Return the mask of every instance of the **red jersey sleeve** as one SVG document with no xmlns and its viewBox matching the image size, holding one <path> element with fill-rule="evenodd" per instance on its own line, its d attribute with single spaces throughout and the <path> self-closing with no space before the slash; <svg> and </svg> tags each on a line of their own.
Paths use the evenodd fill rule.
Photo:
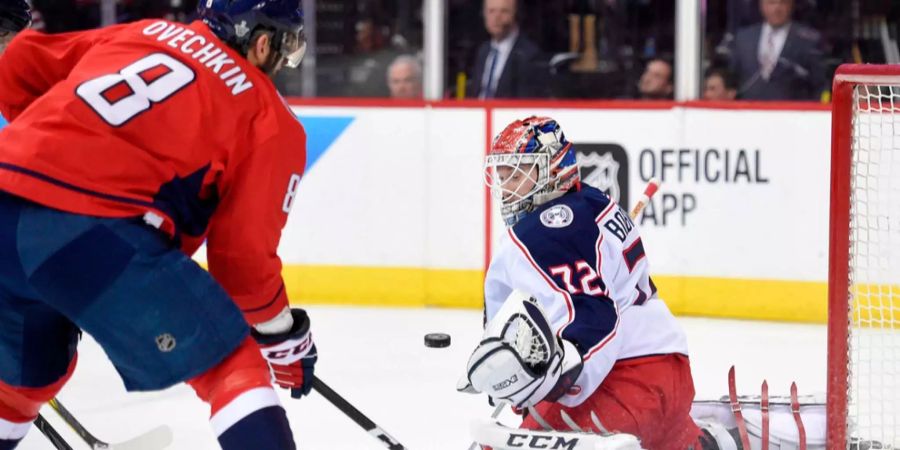
<svg viewBox="0 0 900 450">
<path fill-rule="evenodd" d="M 73 67 L 80 61 L 82 56 L 98 41 L 113 34 L 126 25 L 118 25 L 101 29 L 59 34 L 45 34 L 28 29 L 17 35 L 0 57 L 0 112 L 8 121 L 12 121 L 20 114 L 35 100 L 40 97 L 61 80 L 67 78 Z"/>
<path fill-rule="evenodd" d="M 305 164 L 305 134 L 301 131 L 299 141 L 276 136 L 257 148 L 237 166 L 220 194 L 221 202 L 210 224 L 207 245 L 207 255 L 210 272 L 223 286 L 244 313 L 250 325 L 265 322 L 278 314 L 289 303 L 281 273 L 282 264 L 276 250 Z"/>
</svg>

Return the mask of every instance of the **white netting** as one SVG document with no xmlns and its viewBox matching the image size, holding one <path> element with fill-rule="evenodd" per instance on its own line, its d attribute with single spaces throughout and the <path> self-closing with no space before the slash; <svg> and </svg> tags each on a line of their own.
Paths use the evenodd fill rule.
<svg viewBox="0 0 900 450">
<path fill-rule="evenodd" d="M 850 284 L 850 330 L 849 435 L 866 440 L 874 440 L 900 449 L 900 86 L 859 85 L 854 87 L 852 136 Z"/>
<path fill-rule="evenodd" d="M 510 325 L 506 330 L 503 340 L 509 344 L 514 346 L 523 360 L 533 368 L 540 365 L 545 364 L 549 361 L 550 350 L 547 343 L 542 337 L 542 335 L 525 316 L 520 314 L 512 317 L 510 320 Z"/>
</svg>

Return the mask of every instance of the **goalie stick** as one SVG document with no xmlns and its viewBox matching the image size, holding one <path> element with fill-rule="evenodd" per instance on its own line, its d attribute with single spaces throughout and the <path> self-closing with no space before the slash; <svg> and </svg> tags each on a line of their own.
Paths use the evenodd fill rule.
<svg viewBox="0 0 900 450">
<path fill-rule="evenodd" d="M 556 448 L 574 450 L 641 450 L 640 443 L 635 436 L 626 434 L 602 435 L 593 433 L 531 430 L 527 429 L 510 428 L 491 420 L 479 419 L 472 423 L 471 432 L 477 443 L 497 449 L 545 449 Z"/>
<path fill-rule="evenodd" d="M 166 448 L 173 440 L 171 431 L 168 426 L 162 425 L 131 439 L 116 443 L 108 443 L 99 439 L 89 432 L 74 416 L 71 412 L 64 407 L 58 399 L 54 398 L 48 403 L 72 429 L 94 450 L 158 450 Z M 58 449 L 72 449 L 67 444 L 65 448 L 57 446 Z M 44 419 L 40 417 L 34 422 L 40 428 L 37 421 Z M 51 437 L 45 432 L 46 437 Z"/>
<path fill-rule="evenodd" d="M 638 200 L 632 209 L 629 214 L 630 218 L 634 220 L 641 214 L 649 202 L 650 198 L 659 190 L 660 182 L 657 178 L 653 177 L 648 182 L 641 197 Z"/>
<path fill-rule="evenodd" d="M 313 377 L 313 389 L 315 390 L 347 416 L 374 437 L 386 447 L 391 450 L 407 450 L 407 448 L 381 428 L 356 408 L 317 377 Z"/>
</svg>

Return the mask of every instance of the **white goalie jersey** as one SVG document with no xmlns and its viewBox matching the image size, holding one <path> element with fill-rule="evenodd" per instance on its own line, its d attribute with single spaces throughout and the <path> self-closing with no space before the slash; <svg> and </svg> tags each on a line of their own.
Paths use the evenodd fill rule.
<svg viewBox="0 0 900 450">
<path fill-rule="evenodd" d="M 659 299 L 649 273 L 647 260 L 637 226 L 620 207 L 601 191 L 583 184 L 581 189 L 544 204 L 508 229 L 494 255 L 485 280 L 485 320 L 490 321 L 514 288 L 529 293 L 539 301 L 556 335 L 573 343 L 583 358 L 584 368 L 574 385 L 557 401 L 571 408 L 582 403 L 598 388 L 617 361 L 645 356 L 676 353 L 687 355 L 688 351 L 684 333 L 663 301 Z"/>
</svg>

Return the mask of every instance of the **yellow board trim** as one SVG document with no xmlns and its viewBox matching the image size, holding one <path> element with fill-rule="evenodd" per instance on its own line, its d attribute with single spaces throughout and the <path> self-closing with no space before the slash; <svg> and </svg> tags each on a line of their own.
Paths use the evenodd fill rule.
<svg viewBox="0 0 900 450">
<path fill-rule="evenodd" d="M 483 300 L 483 272 L 479 270 L 463 270 L 386 267 L 326 266 L 288 265 L 282 270 L 290 299 L 299 304 L 357 305 L 364 306 L 481 308 Z M 822 282 L 669 276 L 654 276 L 653 280 L 659 289 L 660 295 L 676 315 L 701 316 L 816 323 L 825 323 L 827 319 L 827 283 Z"/>
</svg>

